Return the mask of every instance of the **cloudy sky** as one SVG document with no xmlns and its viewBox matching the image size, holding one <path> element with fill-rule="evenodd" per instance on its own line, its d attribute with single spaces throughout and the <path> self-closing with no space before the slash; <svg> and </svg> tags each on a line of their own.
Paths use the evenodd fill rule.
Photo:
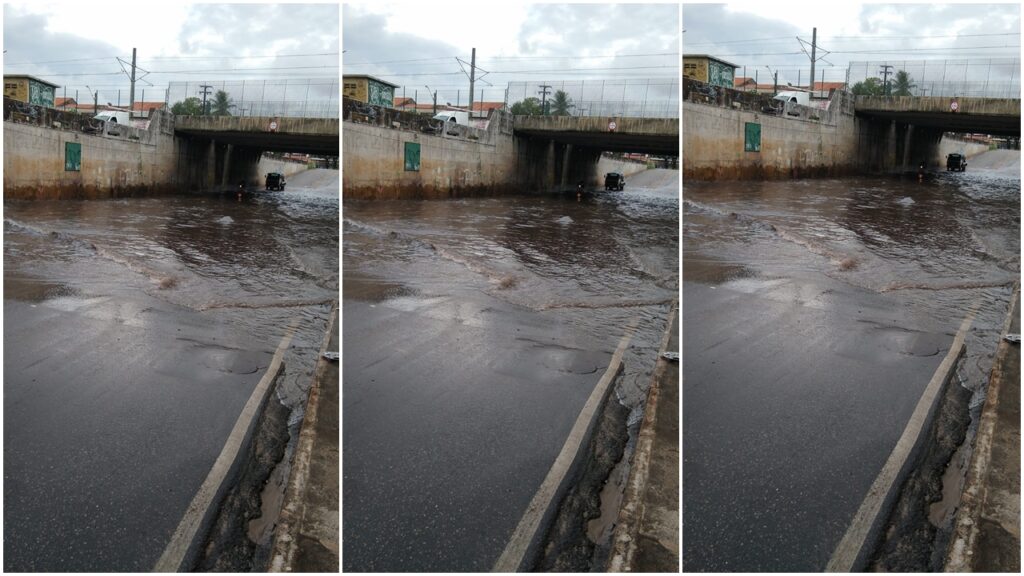
<svg viewBox="0 0 1024 576">
<path fill-rule="evenodd" d="M 347 4 L 343 6 L 343 72 L 370 74 L 405 88 L 406 97 L 413 97 L 418 89 L 420 103 L 429 103 L 426 86 L 438 91 L 438 101 L 467 104 L 468 78 L 456 58 L 469 62 L 473 47 L 477 50 L 477 67 L 490 72 L 477 83 L 477 100 L 482 88 L 484 101 L 503 101 L 508 83 L 524 83 L 510 90 L 510 103 L 524 96 L 535 96 L 539 84 L 583 80 L 645 83 L 649 79 L 671 79 L 679 76 L 679 4 L 523 4 L 482 3 L 470 5 L 453 5 L 447 10 L 443 4 L 423 2 L 412 4 Z M 606 97 L 614 90 L 608 87 Z"/>
<path fill-rule="evenodd" d="M 817 27 L 818 45 L 831 52 L 818 62 L 815 78 L 820 81 L 823 67 L 826 81 L 845 81 L 848 62 L 873 62 L 851 70 L 851 82 L 858 80 L 856 76 L 875 75 L 883 60 L 902 68 L 902 62 L 945 59 L 972 60 L 969 67 L 947 66 L 946 77 L 967 72 L 969 79 L 981 78 L 991 70 L 993 78 L 1010 74 L 1012 68 L 1019 82 L 1019 71 L 1004 59 L 1020 56 L 1020 4 L 859 4 L 843 2 L 807 4 L 764 2 L 756 4 L 686 4 L 683 9 L 683 49 L 685 53 L 711 54 L 746 68 L 746 76 L 754 78 L 756 70 L 759 83 L 769 83 L 770 69 L 779 71 L 780 82 L 798 83 L 798 76 L 805 85 L 811 60 L 802 51 L 798 37 L 810 42 L 813 28 Z M 931 78 L 940 78 L 943 70 L 934 64 L 911 66 L 905 66 L 919 76 L 925 73 Z M 991 67 L 986 66 L 991 58 L 995 64 Z"/>
<path fill-rule="evenodd" d="M 169 82 L 195 82 L 250 79 L 319 78 L 317 85 L 329 86 L 339 76 L 339 8 L 337 4 L 187 4 L 172 2 L 113 5 L 77 2 L 68 4 L 24 3 L 4 4 L 3 21 L 4 74 L 25 73 L 58 84 L 57 97 L 63 96 L 66 85 L 69 98 L 79 89 L 79 100 L 88 101 L 88 86 L 100 92 L 100 102 L 116 102 L 119 88 L 123 105 L 127 105 L 129 82 L 116 58 L 131 62 L 132 48 L 137 48 L 138 67 L 152 72 L 136 85 L 138 101 L 144 88 L 146 101 L 163 101 Z"/>
</svg>

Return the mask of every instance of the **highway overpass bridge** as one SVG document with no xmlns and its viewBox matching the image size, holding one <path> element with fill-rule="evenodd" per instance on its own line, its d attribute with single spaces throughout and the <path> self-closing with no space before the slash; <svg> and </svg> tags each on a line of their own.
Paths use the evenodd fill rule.
<svg viewBox="0 0 1024 576">
<path fill-rule="evenodd" d="M 580 181 L 590 181 L 602 152 L 621 152 L 644 153 L 658 156 L 679 157 L 679 120 L 674 118 L 584 117 L 562 116 L 514 116 L 512 121 L 513 131 L 517 145 L 519 170 L 528 183 L 543 188 L 569 187 Z"/>
<path fill-rule="evenodd" d="M 305 153 L 317 156 L 339 156 L 340 122 L 336 118 L 201 116 L 175 116 L 173 132 L 181 150 L 178 172 L 192 188 L 204 188 L 210 186 L 236 184 L 243 180 L 251 184 L 259 181 L 260 175 L 256 173 L 256 166 L 263 151 Z"/>
<path fill-rule="evenodd" d="M 960 97 L 912 97 L 857 96 L 854 103 L 855 115 L 863 122 L 858 135 L 860 140 L 858 148 L 864 164 L 883 171 L 915 169 L 917 165 L 935 166 L 936 162 L 943 162 L 939 149 L 940 141 L 944 132 L 987 134 L 1020 138 L 1020 99 Z"/>
<path fill-rule="evenodd" d="M 934 129 L 948 132 L 977 133 L 1005 136 L 1020 136 L 1020 99 L 989 98 L 905 97 L 857 96 L 855 103 L 855 113 L 861 117 L 896 122 L 926 129 Z"/>
</svg>

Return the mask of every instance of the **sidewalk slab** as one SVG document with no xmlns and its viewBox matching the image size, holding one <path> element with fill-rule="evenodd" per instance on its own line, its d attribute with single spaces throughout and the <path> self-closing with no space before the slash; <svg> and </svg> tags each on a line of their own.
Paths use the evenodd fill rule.
<svg viewBox="0 0 1024 576">
<path fill-rule="evenodd" d="M 679 531 L 680 527 L 679 502 L 679 427 L 680 421 L 679 386 L 679 362 L 669 361 L 661 357 L 661 352 L 679 352 L 678 325 L 678 308 L 674 305 L 669 326 L 663 340 L 648 396 L 644 418 L 639 433 L 637 445 L 613 537 L 612 548 L 609 558 L 608 572 L 679 572 Z"/>
<path fill-rule="evenodd" d="M 339 470 L 339 362 L 326 360 L 323 356 L 324 351 L 339 352 L 339 339 L 336 321 L 338 307 L 334 306 L 310 393 L 281 513 L 275 533 L 269 572 L 339 572 Z"/>
<path fill-rule="evenodd" d="M 1020 572 L 1020 377 L 1020 345 L 1001 339 L 994 361 L 974 448 L 944 569 L 948 572 Z M 1017 285 L 1003 333 L 1020 334 L 1020 296 Z"/>
</svg>

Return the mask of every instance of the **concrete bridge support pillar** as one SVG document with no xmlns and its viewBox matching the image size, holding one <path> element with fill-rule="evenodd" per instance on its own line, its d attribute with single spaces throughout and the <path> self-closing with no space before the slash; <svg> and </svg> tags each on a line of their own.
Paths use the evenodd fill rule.
<svg viewBox="0 0 1024 576">
<path fill-rule="evenodd" d="M 897 124 L 895 120 L 890 122 L 886 139 L 887 144 L 885 162 L 884 160 L 883 169 L 888 170 L 894 169 L 896 164 L 897 146 Z"/>
<path fill-rule="evenodd" d="M 225 149 L 222 173 L 220 184 L 223 185 L 228 185 L 230 182 L 229 177 L 231 169 L 231 161 L 234 145 L 228 144 Z"/>
<path fill-rule="evenodd" d="M 908 124 L 905 131 L 904 136 L 902 168 L 905 171 L 912 169 L 911 162 L 911 154 L 914 130 L 914 125 Z"/>
<path fill-rule="evenodd" d="M 556 144 L 554 140 L 550 140 L 548 143 L 545 164 L 547 168 L 545 179 L 545 187 L 550 189 L 554 187 L 556 180 L 556 155 L 555 148 Z"/>
<path fill-rule="evenodd" d="M 564 148 L 562 165 L 561 168 L 561 186 L 564 190 L 568 184 L 571 157 L 573 146 L 572 144 L 566 144 Z"/>
</svg>

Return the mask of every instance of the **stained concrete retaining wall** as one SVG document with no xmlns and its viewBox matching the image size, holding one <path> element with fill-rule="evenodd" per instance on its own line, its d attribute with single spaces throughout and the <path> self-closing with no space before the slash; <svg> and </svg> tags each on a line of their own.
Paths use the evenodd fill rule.
<svg viewBox="0 0 1024 576">
<path fill-rule="evenodd" d="M 290 161 L 286 161 L 264 157 L 260 159 L 257 167 L 257 171 L 260 176 L 265 176 L 267 173 L 274 172 L 283 174 L 286 178 L 293 175 L 308 170 L 308 164 Z"/>
<path fill-rule="evenodd" d="M 596 169 L 598 179 L 602 185 L 604 174 L 611 172 L 618 172 L 625 176 L 629 176 L 647 170 L 647 165 L 643 163 L 613 159 L 603 157 L 598 161 Z"/>
<path fill-rule="evenodd" d="M 516 153 L 509 118 L 500 117 L 491 121 L 487 130 L 471 130 L 466 133 L 476 139 L 460 136 L 436 136 L 408 130 L 385 128 L 348 121 L 343 122 L 342 166 L 344 198 L 435 198 L 499 192 L 512 189 L 516 180 Z M 406 141 L 420 144 L 420 167 L 418 171 L 406 171 L 404 162 Z"/>
<path fill-rule="evenodd" d="M 118 126 L 119 136 L 90 135 L 79 132 L 32 125 L 9 121 L 4 122 L 4 199 L 29 198 L 39 199 L 74 198 L 96 198 L 171 191 L 176 189 L 179 148 L 174 139 L 170 115 L 156 114 L 147 131 Z M 65 171 L 65 145 L 68 141 L 81 143 L 81 171 Z"/>
<path fill-rule="evenodd" d="M 711 180 L 732 179 L 791 178 L 807 176 L 831 176 L 856 172 L 858 166 L 859 134 L 858 121 L 852 114 L 818 112 L 822 116 L 829 116 L 821 121 L 800 118 L 784 117 L 690 102 L 683 102 L 683 161 L 684 179 Z M 759 152 L 744 152 L 745 123 L 755 123 L 761 126 L 761 147 Z"/>
<path fill-rule="evenodd" d="M 970 158 L 990 149 L 988 145 L 975 142 L 967 142 L 943 137 L 940 142 L 935 155 L 934 160 L 940 167 L 945 167 L 946 160 L 946 156 L 951 153 L 960 153 Z"/>
</svg>

